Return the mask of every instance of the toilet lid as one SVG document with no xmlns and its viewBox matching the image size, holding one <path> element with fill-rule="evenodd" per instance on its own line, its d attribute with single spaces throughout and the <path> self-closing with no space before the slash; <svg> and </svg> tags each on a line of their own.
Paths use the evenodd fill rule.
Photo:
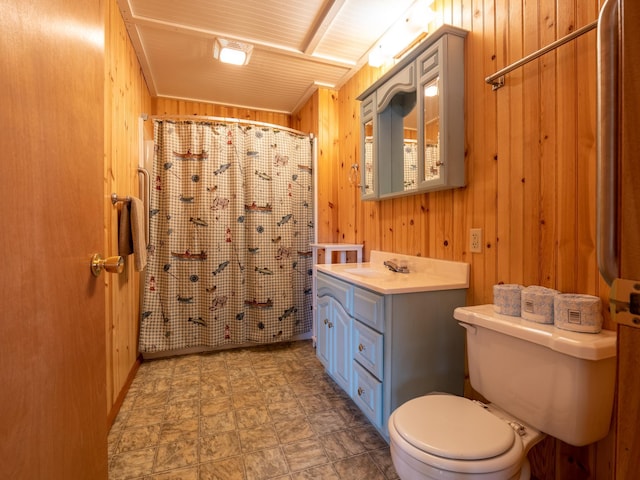
<svg viewBox="0 0 640 480">
<path fill-rule="evenodd" d="M 466 460 L 479 460 L 494 457 L 502 454 L 511 448 L 515 440 L 515 432 L 508 424 L 484 409 L 484 408 L 468 399 L 452 395 L 440 395 L 436 394 L 415 398 L 404 404 L 394 412 L 393 425 L 404 440 L 422 451 L 444 458 Z"/>
</svg>

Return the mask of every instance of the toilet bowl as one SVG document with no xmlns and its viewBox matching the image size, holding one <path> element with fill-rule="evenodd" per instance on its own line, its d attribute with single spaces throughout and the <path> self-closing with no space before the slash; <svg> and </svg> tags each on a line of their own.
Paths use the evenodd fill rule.
<svg viewBox="0 0 640 480">
<path fill-rule="evenodd" d="M 514 418 L 494 405 L 487 405 L 461 397 L 445 394 L 433 394 L 412 399 L 393 412 L 389 419 L 389 429 L 391 454 L 395 469 L 402 480 L 425 479 L 484 479 L 488 480 L 525 479 L 530 478 L 526 454 L 533 445 L 544 438 L 544 434 Z"/>
</svg>

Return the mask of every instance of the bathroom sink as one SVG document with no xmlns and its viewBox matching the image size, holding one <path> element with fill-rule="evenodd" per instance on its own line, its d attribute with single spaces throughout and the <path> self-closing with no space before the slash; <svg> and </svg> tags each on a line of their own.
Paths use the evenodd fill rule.
<svg viewBox="0 0 640 480">
<path fill-rule="evenodd" d="M 324 272 L 350 283 L 366 288 L 378 293 L 385 294 L 413 293 L 418 292 L 461 289 L 469 288 L 469 263 L 457 262 L 371 250 L 370 255 L 370 261 L 363 263 L 317 264 L 314 268 L 318 271 Z M 392 271 L 388 268 L 394 268 L 398 271 Z"/>
<path fill-rule="evenodd" d="M 353 268 L 345 269 L 344 272 L 352 275 L 364 277 L 369 278 L 382 278 L 390 276 L 391 272 L 384 270 L 373 268 L 360 267 L 358 268 Z"/>
</svg>

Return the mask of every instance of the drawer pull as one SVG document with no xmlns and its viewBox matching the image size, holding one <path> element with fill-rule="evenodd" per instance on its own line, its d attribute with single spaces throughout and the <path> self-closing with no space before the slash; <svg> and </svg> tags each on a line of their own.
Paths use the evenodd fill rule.
<svg viewBox="0 0 640 480">
<path fill-rule="evenodd" d="M 364 393 L 364 389 L 362 387 L 358 387 L 357 394 L 358 392 L 358 396 L 362 396 Z"/>
<path fill-rule="evenodd" d="M 365 346 L 364 345 L 360 343 L 358 347 L 358 349 L 361 353 L 362 352 L 365 350 Z"/>
</svg>

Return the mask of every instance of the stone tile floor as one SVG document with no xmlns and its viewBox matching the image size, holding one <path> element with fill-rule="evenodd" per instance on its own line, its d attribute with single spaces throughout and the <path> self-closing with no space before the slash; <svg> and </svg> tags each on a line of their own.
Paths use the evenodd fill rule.
<svg viewBox="0 0 640 480">
<path fill-rule="evenodd" d="M 301 341 L 147 361 L 141 365 L 109 435 L 109 479 L 182 480 L 247 480 L 269 479 L 288 480 L 320 479 L 365 480 L 398 480 L 392 464 L 388 445 L 349 398 L 326 374 L 316 357 L 311 341 Z"/>
</svg>

